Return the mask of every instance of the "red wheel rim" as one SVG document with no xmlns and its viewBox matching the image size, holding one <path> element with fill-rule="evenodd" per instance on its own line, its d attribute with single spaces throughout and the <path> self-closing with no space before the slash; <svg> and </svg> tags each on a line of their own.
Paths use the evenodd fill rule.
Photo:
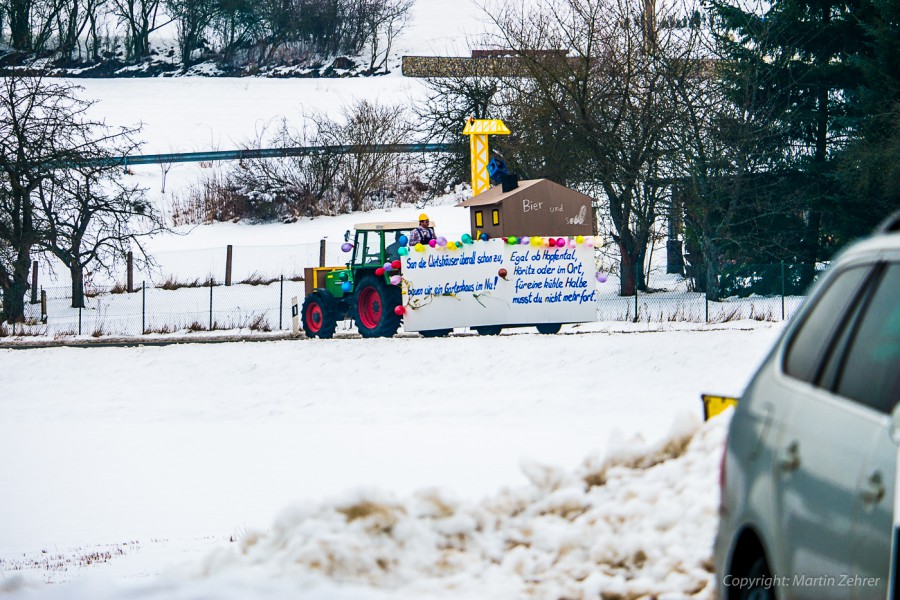
<svg viewBox="0 0 900 600">
<path fill-rule="evenodd" d="M 307 307 L 306 314 L 306 321 L 308 329 L 312 333 L 316 333 L 321 330 L 324 320 L 321 306 L 317 302 L 313 302 Z"/>
<path fill-rule="evenodd" d="M 366 287 L 361 291 L 358 302 L 358 311 L 360 320 L 366 329 L 372 329 L 378 326 L 381 320 L 383 307 L 379 292 L 373 287 Z"/>
</svg>

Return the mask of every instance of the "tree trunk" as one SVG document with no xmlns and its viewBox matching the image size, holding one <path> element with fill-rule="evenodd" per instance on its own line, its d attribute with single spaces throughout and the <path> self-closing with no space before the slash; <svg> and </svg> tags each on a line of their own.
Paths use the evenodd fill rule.
<svg viewBox="0 0 900 600">
<path fill-rule="evenodd" d="M 15 50 L 22 51 L 27 51 L 31 49 L 30 13 L 31 5 L 31 0 L 13 0 L 9 12 L 10 34 L 10 41 L 11 45 Z"/>
<path fill-rule="evenodd" d="M 620 269 L 620 296 L 630 296 L 635 295 L 637 286 L 635 266 L 635 257 L 629 251 L 626 244 L 622 242 L 621 237 L 617 243 L 619 247 L 621 256 Z"/>
<path fill-rule="evenodd" d="M 1 321 L 5 320 L 11 323 L 25 321 L 25 298 L 28 287 L 28 277 L 31 264 L 29 248 L 29 251 L 20 252 L 13 266 L 12 281 L 10 287 L 3 297 L 3 308 Z"/>
<path fill-rule="evenodd" d="M 71 308 L 84 308 L 84 284 L 83 271 L 80 266 L 70 266 L 70 272 L 72 285 L 71 289 L 72 301 Z"/>
</svg>

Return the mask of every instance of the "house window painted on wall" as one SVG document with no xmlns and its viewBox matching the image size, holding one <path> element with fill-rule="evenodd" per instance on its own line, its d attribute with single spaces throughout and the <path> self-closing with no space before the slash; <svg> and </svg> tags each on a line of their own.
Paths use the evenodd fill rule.
<svg viewBox="0 0 900 600">
<path fill-rule="evenodd" d="M 475 211 L 475 224 L 476 228 L 482 228 L 483 226 L 483 211 Z"/>
<path fill-rule="evenodd" d="M 492 223 L 495 227 L 496 226 L 500 224 L 500 213 L 499 209 L 493 209 L 492 212 Z"/>
</svg>

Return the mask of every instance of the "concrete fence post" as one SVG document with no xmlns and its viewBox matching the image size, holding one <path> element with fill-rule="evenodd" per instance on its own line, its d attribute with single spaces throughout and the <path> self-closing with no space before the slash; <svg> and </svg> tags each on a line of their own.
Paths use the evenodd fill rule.
<svg viewBox="0 0 900 600">
<path fill-rule="evenodd" d="M 38 301 L 38 262 L 33 260 L 32 265 L 32 275 L 31 298 L 31 303 L 35 305 Z"/>
<path fill-rule="evenodd" d="M 324 268 L 326 259 L 326 240 L 322 239 L 320 242 L 320 249 L 319 266 Z"/>
<path fill-rule="evenodd" d="M 128 293 L 133 293 L 133 252 L 129 251 L 126 256 L 127 262 L 127 274 L 126 289 Z"/>
</svg>

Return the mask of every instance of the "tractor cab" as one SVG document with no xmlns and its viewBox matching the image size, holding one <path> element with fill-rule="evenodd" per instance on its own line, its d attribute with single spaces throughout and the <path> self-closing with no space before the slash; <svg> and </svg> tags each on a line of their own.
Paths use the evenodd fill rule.
<svg viewBox="0 0 900 600">
<path fill-rule="evenodd" d="M 404 235 L 408 238 L 412 230 L 417 226 L 417 222 L 389 222 L 385 223 L 365 223 L 356 225 L 356 230 L 350 266 L 352 270 L 365 269 L 375 269 L 387 262 L 399 259 L 400 236 Z"/>
</svg>

